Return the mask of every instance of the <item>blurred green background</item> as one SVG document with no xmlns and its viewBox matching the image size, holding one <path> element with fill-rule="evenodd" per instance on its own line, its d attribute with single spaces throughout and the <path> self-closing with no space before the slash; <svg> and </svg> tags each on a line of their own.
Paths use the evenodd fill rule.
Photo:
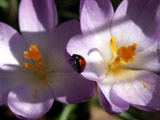
<svg viewBox="0 0 160 120">
<path fill-rule="evenodd" d="M 132 107 L 126 112 L 123 113 L 119 115 L 113 116 L 110 115 L 105 112 L 102 108 L 98 100 L 97 95 L 95 95 L 94 98 L 86 102 L 74 105 L 65 105 L 57 101 L 55 101 L 51 110 L 46 114 L 40 118 L 38 119 L 41 120 L 160 120 L 160 112 L 145 112 Z M 0 21 L 6 23 L 10 25 L 19 31 L 18 20 L 18 8 L 20 0 L 0 0 Z M 79 19 L 79 6 L 80 0 L 55 0 L 58 12 L 58 24 L 60 24 L 64 22 L 65 21 L 72 19 Z M 18 120 L 12 113 L 8 108 L 7 105 L 4 105 L 0 107 L 0 119 L 5 120 Z M 122 0 L 112 0 L 113 5 L 115 10 L 121 1 Z"/>
</svg>

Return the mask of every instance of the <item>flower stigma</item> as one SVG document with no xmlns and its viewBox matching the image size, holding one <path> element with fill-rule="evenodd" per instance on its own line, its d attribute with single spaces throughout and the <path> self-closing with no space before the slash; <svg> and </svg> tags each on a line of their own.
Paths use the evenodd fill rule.
<svg viewBox="0 0 160 120">
<path fill-rule="evenodd" d="M 110 41 L 110 46 L 112 54 L 112 58 L 110 63 L 109 64 L 108 71 L 113 74 L 117 74 L 118 76 L 121 75 L 122 72 L 124 72 L 124 68 L 121 66 L 119 65 L 122 64 L 128 64 L 129 62 L 133 63 L 134 62 L 134 58 L 137 45 L 137 43 L 133 43 L 133 45 L 127 46 L 128 47 L 122 46 L 118 49 L 116 47 L 116 42 L 115 38 L 112 37 Z M 131 73 L 126 73 L 130 76 L 129 74 Z"/>
<path fill-rule="evenodd" d="M 46 76 L 46 74 L 47 74 L 45 69 L 43 67 L 43 63 L 41 59 L 42 56 L 37 47 L 37 45 L 32 45 L 29 47 L 29 51 L 25 51 L 24 53 L 24 57 L 27 59 L 31 60 L 32 58 L 33 62 L 34 60 L 35 66 L 33 66 L 29 64 L 26 62 L 23 63 L 24 67 L 30 71 L 35 73 L 37 78 L 44 80 L 45 80 Z"/>
<path fill-rule="evenodd" d="M 129 62 L 133 63 L 134 61 L 133 55 L 134 56 L 135 56 L 136 46 L 137 48 L 137 43 L 132 43 L 134 44 L 126 47 L 122 46 L 118 49 L 117 51 L 116 46 L 115 38 L 112 37 L 110 41 L 110 46 L 112 53 L 112 59 L 113 57 L 112 61 L 112 65 L 117 66 L 121 63 L 124 64 L 128 64 L 128 62 Z"/>
</svg>

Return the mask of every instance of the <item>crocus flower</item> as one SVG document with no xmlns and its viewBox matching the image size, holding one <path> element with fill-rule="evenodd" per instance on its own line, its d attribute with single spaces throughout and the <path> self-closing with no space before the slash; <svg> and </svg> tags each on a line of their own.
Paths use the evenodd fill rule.
<svg viewBox="0 0 160 120">
<path fill-rule="evenodd" d="M 89 99 L 93 96 L 94 92 L 94 82 L 89 81 L 85 80 L 78 75 L 70 66 L 65 59 L 65 47 L 68 39 L 72 36 L 80 33 L 80 29 L 79 22 L 75 20 L 72 20 L 64 23 L 57 28 L 56 29 L 57 19 L 57 14 L 55 5 L 52 0 L 21 0 L 19 11 L 19 23 L 21 35 L 14 29 L 4 23 L 0 23 L 0 89 L 0 105 L 7 103 L 12 112 L 18 117 L 24 119 L 34 119 L 38 118 L 48 112 L 52 105 L 55 99 L 63 103 L 68 104 L 73 104 L 85 101 Z"/>
<path fill-rule="evenodd" d="M 128 110 L 130 105 L 134 106 L 142 110 L 150 111 L 154 111 L 159 110 L 160 106 L 160 82 L 159 75 L 157 74 L 159 65 L 158 58 L 158 35 L 160 35 L 160 0 L 123 0 L 114 13 L 114 11 L 110 0 L 81 0 L 80 9 L 80 22 L 82 34 L 77 35 L 71 38 L 67 46 L 67 51 L 70 56 L 76 54 L 82 56 L 86 61 L 86 67 L 81 75 L 90 80 L 94 80 L 97 82 L 98 90 L 98 94 L 100 102 L 106 111 L 112 114 L 120 113 Z"/>
</svg>

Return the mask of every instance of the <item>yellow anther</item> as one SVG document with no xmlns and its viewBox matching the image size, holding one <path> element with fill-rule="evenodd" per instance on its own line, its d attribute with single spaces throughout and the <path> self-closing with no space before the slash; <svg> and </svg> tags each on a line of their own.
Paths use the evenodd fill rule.
<svg viewBox="0 0 160 120">
<path fill-rule="evenodd" d="M 32 66 L 29 64 L 25 62 L 23 63 L 25 64 L 23 64 L 25 68 L 26 68 L 32 72 L 36 72 L 36 69 Z"/>
<path fill-rule="evenodd" d="M 110 46 L 112 53 L 113 58 L 115 56 L 117 52 L 116 47 L 115 38 L 112 37 L 110 41 Z"/>
<path fill-rule="evenodd" d="M 41 58 L 42 56 L 37 47 L 37 45 L 31 45 L 29 49 L 29 52 L 27 51 L 24 52 L 24 57 L 27 59 L 33 59 L 36 65 L 37 69 L 37 71 L 41 71 L 43 68 L 43 66 Z M 36 68 L 35 68 L 27 63 L 24 63 L 24 67 L 33 72 L 35 70 L 36 72 Z M 30 70 L 31 69 L 33 70 Z"/>
</svg>

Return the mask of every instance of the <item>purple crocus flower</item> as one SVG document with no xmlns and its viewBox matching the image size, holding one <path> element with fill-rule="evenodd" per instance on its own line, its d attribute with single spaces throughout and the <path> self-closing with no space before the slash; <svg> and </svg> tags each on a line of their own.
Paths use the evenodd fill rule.
<svg viewBox="0 0 160 120">
<path fill-rule="evenodd" d="M 130 105 L 134 106 L 142 110 L 150 111 L 154 111 L 159 110 L 160 106 L 160 81 L 159 77 L 160 77 L 157 73 L 160 65 L 158 61 L 158 35 L 160 35 L 160 0 L 123 0 L 121 4 L 118 7 L 115 14 L 110 0 L 81 0 L 80 7 L 80 16 L 81 28 L 82 34 L 72 37 L 69 42 L 67 46 L 67 52 L 71 55 L 76 54 L 82 56 L 86 61 L 86 67 L 81 75 L 88 79 L 92 80 L 96 80 L 98 88 L 98 93 L 99 99 L 102 105 L 106 111 L 112 114 L 120 113 L 128 110 Z"/>
<path fill-rule="evenodd" d="M 21 0 L 19 11 L 19 23 L 20 29 L 22 36 L 15 30 L 9 26 L 3 23 L 0 23 L 0 89 L 0 105 L 7 103 L 12 112 L 18 117 L 24 119 L 34 119 L 38 118 L 48 112 L 52 105 L 55 99 L 63 103 L 68 104 L 73 104 L 85 101 L 91 98 L 94 94 L 94 82 L 86 80 L 80 77 L 70 66 L 65 59 L 64 53 L 66 44 L 68 39 L 72 36 L 80 33 L 80 29 L 79 22 L 75 20 L 72 20 L 64 23 L 57 28 L 56 29 L 57 19 L 57 14 L 55 5 L 52 0 Z"/>
</svg>

